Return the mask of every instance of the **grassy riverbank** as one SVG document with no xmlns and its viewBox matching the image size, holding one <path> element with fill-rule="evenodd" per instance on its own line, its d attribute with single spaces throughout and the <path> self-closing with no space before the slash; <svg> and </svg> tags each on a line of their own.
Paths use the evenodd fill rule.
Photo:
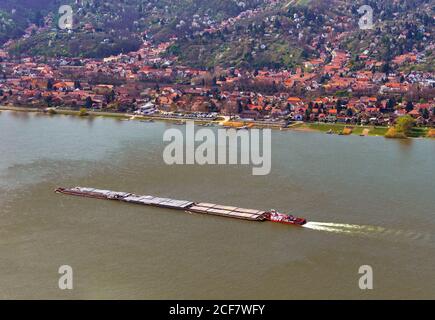
<svg viewBox="0 0 435 320">
<path fill-rule="evenodd" d="M 380 136 L 385 136 L 389 128 L 390 127 L 378 126 L 365 126 L 349 125 L 341 124 L 319 123 L 303 123 L 297 128 L 300 130 L 314 131 L 327 132 L 331 132 L 335 134 L 341 134 L 347 128 L 352 129 L 350 134 L 357 135 Z M 424 127 L 413 127 L 408 135 L 409 138 L 421 138 L 428 137 L 430 128 Z"/>
<path fill-rule="evenodd" d="M 366 131 L 368 136 L 384 136 L 388 129 L 388 127 L 370 126 L 360 126 L 354 125 L 352 126 L 343 124 L 319 123 L 304 123 L 298 127 L 299 130 L 303 130 L 305 129 L 311 131 L 330 132 L 335 134 L 339 134 L 344 132 L 345 128 L 351 128 L 351 134 L 358 135 L 363 135 Z"/>
</svg>

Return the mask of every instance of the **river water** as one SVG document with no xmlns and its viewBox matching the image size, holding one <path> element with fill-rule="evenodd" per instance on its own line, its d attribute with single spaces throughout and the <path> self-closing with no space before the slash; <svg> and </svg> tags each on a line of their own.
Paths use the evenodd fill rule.
<svg viewBox="0 0 435 320">
<path fill-rule="evenodd" d="M 268 176 L 253 176 L 249 166 L 209 166 L 189 165 L 167 166 L 162 159 L 164 145 L 162 139 L 165 130 L 174 126 L 163 122 L 145 123 L 104 118 L 85 119 L 66 116 L 48 116 L 26 113 L 0 112 L 0 298 L 115 299 L 364 299 L 398 298 L 403 299 L 435 299 L 434 267 L 435 263 L 435 142 L 431 140 L 392 141 L 380 137 L 334 136 L 318 133 L 273 131 L 272 136 L 272 170 Z M 304 228 L 268 223 L 250 222 L 105 201 L 56 195 L 53 191 L 55 187 L 76 185 L 260 209 L 292 210 L 295 215 L 305 217 L 311 222 Z M 58 268 L 66 264 L 73 268 L 74 290 L 60 291 Z M 373 268 L 373 290 L 360 290 L 358 270 L 364 264 Z"/>
</svg>

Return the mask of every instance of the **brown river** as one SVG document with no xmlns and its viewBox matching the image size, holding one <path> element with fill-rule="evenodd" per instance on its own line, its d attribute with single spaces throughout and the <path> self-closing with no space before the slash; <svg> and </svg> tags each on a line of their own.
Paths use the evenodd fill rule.
<svg viewBox="0 0 435 320">
<path fill-rule="evenodd" d="M 387 140 L 381 137 L 337 136 L 293 131 L 272 133 L 272 167 L 270 175 L 253 177 L 250 166 L 224 165 L 166 165 L 162 159 L 164 144 L 162 138 L 165 130 L 174 126 L 164 122 L 146 123 L 105 118 L 85 119 L 67 116 L 50 116 L 2 111 L 0 119 L 0 299 L 349 299 L 435 299 L 435 141 L 426 139 L 403 141 Z M 59 186 L 83 186 L 266 210 L 273 208 L 307 218 L 311 222 L 304 228 L 269 223 L 251 222 L 106 201 L 57 195 L 52 191 Z M 73 268 L 73 290 L 60 290 L 58 268 L 67 264 Z M 373 290 L 360 290 L 358 268 L 367 264 L 373 269 Z"/>
</svg>

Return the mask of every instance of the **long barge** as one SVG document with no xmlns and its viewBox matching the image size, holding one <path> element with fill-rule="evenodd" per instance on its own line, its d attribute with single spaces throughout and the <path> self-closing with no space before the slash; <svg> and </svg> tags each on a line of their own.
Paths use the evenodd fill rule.
<svg viewBox="0 0 435 320">
<path fill-rule="evenodd" d="M 131 193 L 80 187 L 73 188 L 57 188 L 55 192 L 61 194 L 106 200 L 117 201 L 135 204 L 186 211 L 201 214 L 205 214 L 246 220 L 251 221 L 268 221 L 292 225 L 301 226 L 307 223 L 306 219 L 295 217 L 291 215 L 280 213 L 274 210 L 265 211 L 253 209 L 249 209 L 231 206 L 226 206 L 209 203 L 199 202 L 200 203 L 184 200 L 177 200 L 166 198 L 161 198 L 148 195 L 138 195 Z"/>
</svg>

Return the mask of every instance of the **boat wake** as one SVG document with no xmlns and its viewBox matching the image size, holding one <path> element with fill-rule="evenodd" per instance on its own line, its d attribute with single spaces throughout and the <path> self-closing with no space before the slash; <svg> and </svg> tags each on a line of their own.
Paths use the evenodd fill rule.
<svg viewBox="0 0 435 320">
<path fill-rule="evenodd" d="M 352 235 L 372 238 L 408 241 L 418 241 L 426 244 L 433 241 L 431 234 L 423 232 L 390 229 L 384 227 L 364 225 L 346 224 L 338 223 L 316 222 L 309 222 L 303 226 L 303 227 L 308 229 L 332 233 Z"/>
</svg>

